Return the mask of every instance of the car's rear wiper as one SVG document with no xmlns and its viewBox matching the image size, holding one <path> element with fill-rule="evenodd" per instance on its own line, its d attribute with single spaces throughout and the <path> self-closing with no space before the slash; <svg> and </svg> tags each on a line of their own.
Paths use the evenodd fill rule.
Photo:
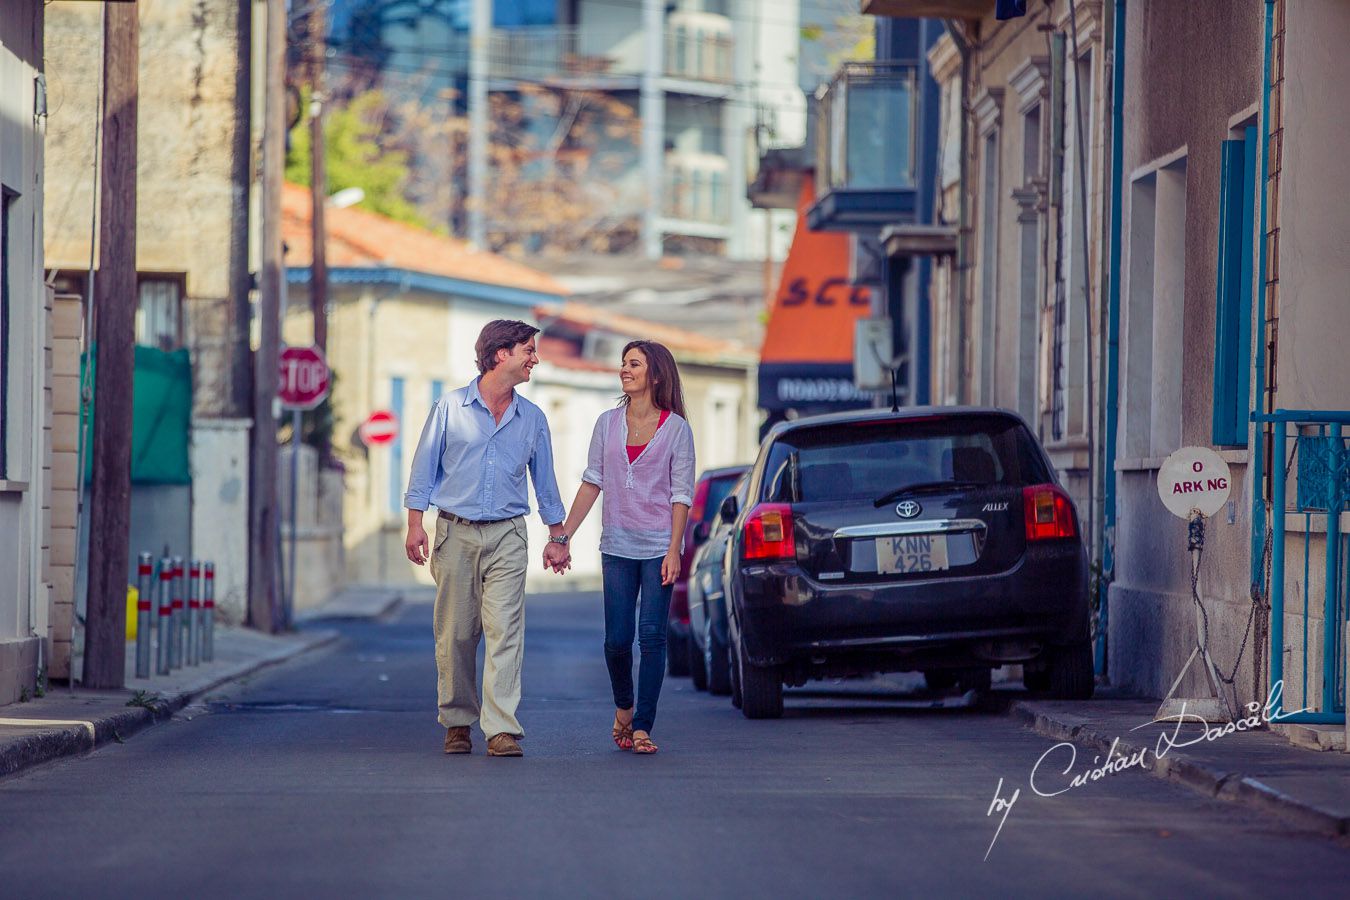
<svg viewBox="0 0 1350 900">
<path fill-rule="evenodd" d="M 946 480 L 917 483 L 900 487 L 887 493 L 873 501 L 874 507 L 878 508 L 903 496 L 911 494 L 932 492 L 936 491 L 965 489 L 985 486 L 986 482 Z"/>
</svg>

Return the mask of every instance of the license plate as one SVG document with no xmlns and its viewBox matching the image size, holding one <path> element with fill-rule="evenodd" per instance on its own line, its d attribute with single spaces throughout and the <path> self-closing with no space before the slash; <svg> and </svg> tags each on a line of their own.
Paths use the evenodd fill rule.
<svg viewBox="0 0 1350 900">
<path fill-rule="evenodd" d="M 922 534 L 876 538 L 878 572 L 884 574 L 904 574 L 945 570 L 949 569 L 946 534 Z"/>
</svg>

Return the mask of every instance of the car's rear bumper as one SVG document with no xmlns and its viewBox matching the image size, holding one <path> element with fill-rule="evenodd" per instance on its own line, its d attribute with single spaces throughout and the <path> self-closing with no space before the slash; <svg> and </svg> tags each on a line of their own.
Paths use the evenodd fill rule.
<svg viewBox="0 0 1350 900">
<path fill-rule="evenodd" d="M 997 664 L 1035 658 L 1045 646 L 1068 644 L 1088 638 L 1088 566 L 1079 543 L 1030 545 L 1019 563 L 1001 574 L 890 583 L 821 583 L 792 564 L 744 566 L 736 599 L 737 626 L 749 660 L 759 666 L 804 661 L 816 665 L 851 659 L 863 668 L 921 668 L 931 666 Z"/>
</svg>

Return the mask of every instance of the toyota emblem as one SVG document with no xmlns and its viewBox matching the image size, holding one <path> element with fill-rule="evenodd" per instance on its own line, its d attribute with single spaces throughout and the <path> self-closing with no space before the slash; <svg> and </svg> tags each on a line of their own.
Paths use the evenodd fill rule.
<svg viewBox="0 0 1350 900">
<path fill-rule="evenodd" d="M 917 501 L 911 500 L 904 500 L 897 504 L 895 511 L 898 516 L 905 518 L 913 518 L 919 514 L 922 510 L 921 506 Z"/>
</svg>

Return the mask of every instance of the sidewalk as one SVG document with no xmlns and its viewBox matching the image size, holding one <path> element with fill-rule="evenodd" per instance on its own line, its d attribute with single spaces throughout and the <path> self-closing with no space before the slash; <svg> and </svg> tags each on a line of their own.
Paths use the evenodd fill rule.
<svg viewBox="0 0 1350 900">
<path fill-rule="evenodd" d="M 391 613 L 398 608 L 405 598 L 423 594 L 429 597 L 434 596 L 434 589 L 425 587 L 397 587 L 357 584 L 344 587 L 319 606 L 297 611 L 294 619 L 298 622 L 310 622 L 323 619 L 378 619 Z"/>
<path fill-rule="evenodd" d="M 154 722 L 169 718 L 198 695 L 272 665 L 335 641 L 340 635 L 332 630 L 270 635 L 248 629 L 217 626 L 215 633 L 215 660 L 195 667 L 183 667 L 166 676 L 143 679 L 128 678 L 125 691 L 96 691 L 59 687 L 49 688 L 45 696 L 29 702 L 0 706 L 0 777 L 64 756 L 86 752 L 113 740 L 118 742 Z M 127 672 L 135 672 L 135 644 L 127 644 Z"/>
<path fill-rule="evenodd" d="M 1217 734 L 1222 725 L 1210 725 L 1210 739 L 1199 724 L 1150 724 L 1160 704 L 1157 700 L 1105 697 L 1089 701 L 1015 700 L 1009 710 L 1038 733 L 1055 740 L 1068 741 L 1104 754 L 1117 739 L 1115 756 L 1125 758 L 1145 749 L 1150 773 L 1213 797 L 1275 814 L 1331 836 L 1350 837 L 1350 754 L 1337 751 L 1318 751 L 1295 746 L 1287 738 L 1267 730 Z M 1172 748 L 1159 737 L 1165 733 L 1176 744 Z M 1160 747 L 1164 756 L 1155 756 Z"/>
</svg>

